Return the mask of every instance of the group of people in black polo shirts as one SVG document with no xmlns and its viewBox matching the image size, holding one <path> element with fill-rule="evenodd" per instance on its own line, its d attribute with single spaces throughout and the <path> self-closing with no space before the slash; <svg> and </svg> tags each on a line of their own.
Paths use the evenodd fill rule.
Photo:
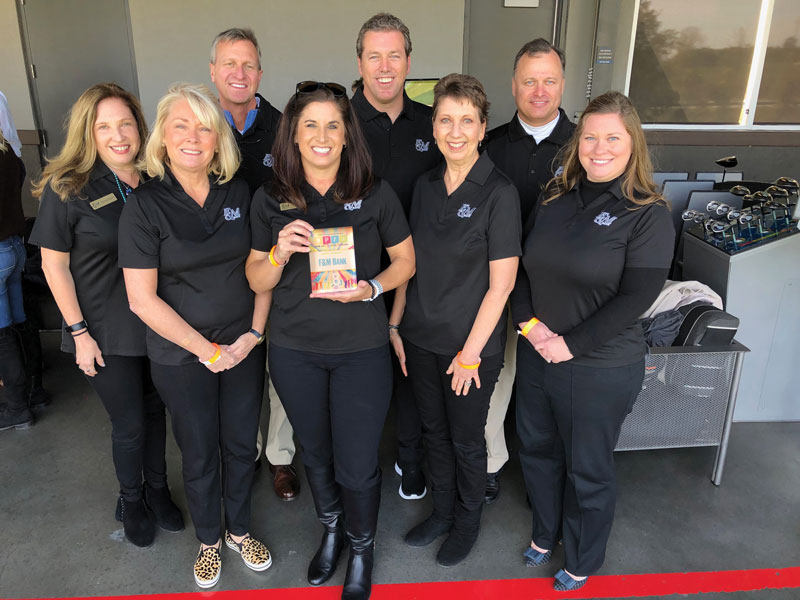
<svg viewBox="0 0 800 600">
<path fill-rule="evenodd" d="M 391 398 L 397 403 L 398 493 L 411 501 L 431 495 L 433 511 L 404 536 L 409 546 L 425 546 L 445 535 L 436 562 L 449 567 L 464 561 L 479 537 L 481 509 L 499 496 L 499 474 L 508 456 L 502 427 L 515 385 L 521 462 L 533 513 L 532 532 L 520 564 L 544 566 L 563 539 L 564 567 L 555 574 L 555 590 L 578 590 L 601 567 L 613 520 L 615 496 L 613 452 L 622 422 L 641 388 L 645 343 L 635 321 L 661 289 L 671 258 L 673 231 L 663 199 L 657 193 L 639 118 L 626 96 L 612 91 L 592 100 L 575 126 L 560 108 L 565 66 L 563 53 L 541 38 L 523 45 L 513 63 L 512 90 L 518 110 L 510 122 L 488 132 L 489 103 L 480 81 L 468 75 L 449 74 L 436 84 L 432 109 L 413 101 L 403 92 L 412 47 L 408 29 L 397 17 L 382 12 L 363 23 L 355 48 L 363 82 L 350 101 L 343 85 L 300 81 L 281 115 L 257 91 L 262 74 L 258 42 L 250 29 L 227 29 L 213 41 L 210 68 L 217 95 L 202 85 L 174 84 L 160 102 L 149 134 L 137 98 L 111 83 L 93 86 L 73 105 L 64 149 L 49 163 L 35 189 L 42 201 L 31 241 L 42 248 L 43 268 L 65 322 L 62 349 L 73 354 L 111 418 L 113 458 L 121 489 L 116 513 L 130 542 L 142 547 L 153 543 L 156 525 L 175 532 L 184 528 L 183 514 L 170 497 L 164 457 L 166 405 L 181 454 L 187 505 L 201 546 L 192 570 L 198 587 L 213 587 L 221 575 L 222 541 L 256 572 L 271 567 L 272 554 L 250 531 L 251 489 L 260 450 L 259 421 L 267 363 L 270 382 L 270 422 L 265 446 L 278 497 L 291 501 L 301 488 L 292 464 L 295 434 L 323 536 L 307 570 L 310 585 L 322 585 L 333 575 L 345 546 L 350 547 L 342 598 L 370 598 L 381 488 L 378 447 Z M 357 284 L 344 292 L 312 293 L 308 256 L 315 228 L 352 227 Z"/>
</svg>

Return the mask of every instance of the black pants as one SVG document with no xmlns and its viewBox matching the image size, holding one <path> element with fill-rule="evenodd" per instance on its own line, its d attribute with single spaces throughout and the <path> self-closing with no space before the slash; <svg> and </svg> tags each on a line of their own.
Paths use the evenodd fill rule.
<svg viewBox="0 0 800 600">
<path fill-rule="evenodd" d="M 567 571 L 577 576 L 591 575 L 602 566 L 614 516 L 616 497 L 616 473 L 613 455 L 622 424 L 641 390 L 644 373 L 644 360 L 623 367 L 602 368 L 573 365 L 569 363 L 550 364 L 545 362 L 526 339 L 519 339 L 517 365 L 517 428 L 521 445 L 520 458 L 527 489 L 533 511 L 532 541 L 541 548 L 552 549 L 558 541 L 558 531 L 562 529 Z"/>
<path fill-rule="evenodd" d="M 487 454 L 484 435 L 490 398 L 503 364 L 503 352 L 487 357 L 483 357 L 478 372 L 482 387 L 473 385 L 466 396 L 456 396 L 451 389 L 451 376 L 445 373 L 454 357 L 435 354 L 404 340 L 408 370 L 422 423 L 432 491 L 457 491 L 459 503 L 465 511 L 478 510 L 483 504 L 486 484 Z"/>
<path fill-rule="evenodd" d="M 235 368 L 215 374 L 199 362 L 180 366 L 168 366 L 151 363 L 153 380 L 171 415 L 173 432 L 183 458 L 183 477 L 187 500 L 197 536 L 201 543 L 212 545 L 221 537 L 220 508 L 224 499 L 225 527 L 231 534 L 239 536 L 249 532 L 252 482 L 257 451 L 256 442 L 265 377 L 265 345 L 258 345 Z M 220 470 L 220 456 L 222 464 L 222 476 Z"/>
<path fill-rule="evenodd" d="M 122 496 L 127 502 L 141 499 L 143 478 L 151 487 L 158 488 L 166 486 L 165 442 L 166 438 L 165 412 L 163 403 L 152 383 L 148 359 L 143 356 L 126 356 L 104 355 L 105 367 L 98 367 L 95 377 L 85 377 L 99 397 L 110 418 L 112 426 L 112 456 Z"/>
<path fill-rule="evenodd" d="M 396 428 L 398 463 L 401 469 L 420 465 L 424 458 L 424 451 L 422 443 L 422 425 L 410 381 L 401 371 L 397 357 L 392 352 L 392 360 L 394 372 L 394 392 L 393 396 L 396 404 Z"/>
<path fill-rule="evenodd" d="M 270 344 L 268 356 L 270 372 L 276 389 L 300 443 L 304 465 L 313 469 L 334 466 L 336 482 L 346 488 L 359 491 L 370 489 L 380 481 L 378 462 L 378 448 L 392 392 L 392 368 L 388 344 L 379 348 L 344 354 L 325 354 L 293 350 Z"/>
</svg>

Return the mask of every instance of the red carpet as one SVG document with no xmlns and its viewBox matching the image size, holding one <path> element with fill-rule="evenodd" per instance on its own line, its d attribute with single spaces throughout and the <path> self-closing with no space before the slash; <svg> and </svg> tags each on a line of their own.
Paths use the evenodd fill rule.
<svg viewBox="0 0 800 600">
<path fill-rule="evenodd" d="M 504 600 L 616 598 L 643 598 L 676 594 L 693 594 L 748 591 L 774 589 L 800 588 L 800 566 L 790 568 L 686 573 L 669 573 L 636 575 L 593 576 L 582 589 L 570 593 L 556 592 L 552 589 L 552 578 L 536 578 L 478 581 L 389 584 L 373 586 L 372 600 L 439 600 L 451 598 L 461 600 Z M 218 600 L 259 600 L 264 599 L 297 600 L 338 600 L 342 590 L 338 587 L 315 588 L 306 587 L 265 590 L 254 590 L 120 596 L 91 597 L 91 600 L 118 600 L 126 598 L 144 600 L 193 600 L 203 598 Z"/>
</svg>

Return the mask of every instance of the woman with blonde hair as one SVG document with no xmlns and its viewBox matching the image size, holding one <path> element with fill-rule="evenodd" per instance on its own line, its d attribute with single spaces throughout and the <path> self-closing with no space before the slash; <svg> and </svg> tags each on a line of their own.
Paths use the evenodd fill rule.
<svg viewBox="0 0 800 600">
<path fill-rule="evenodd" d="M 147 132 L 141 105 L 133 95 L 113 83 L 100 83 L 86 90 L 71 109 L 64 148 L 47 165 L 33 192 L 41 201 L 30 242 L 41 246 L 42 266 L 50 288 L 64 319 L 61 350 L 75 354 L 76 363 L 100 398 L 111 419 L 113 459 L 120 488 L 116 517 L 123 522 L 126 538 L 137 546 L 149 546 L 154 538 L 154 525 L 148 513 L 148 508 L 158 525 L 169 531 L 181 531 L 184 526 L 182 515 L 172 502 L 166 480 L 164 406 L 152 384 L 146 355 L 144 326 L 129 309 L 121 270 L 117 266 L 118 222 L 128 196 L 143 180 L 137 165 Z"/>
<path fill-rule="evenodd" d="M 256 440 L 265 375 L 264 329 L 268 310 L 268 296 L 251 293 L 245 275 L 245 263 L 250 247 L 250 196 L 245 181 L 232 179 L 239 165 L 239 150 L 217 102 L 206 86 L 176 83 L 158 103 L 156 120 L 145 150 L 145 169 L 152 178 L 130 196 L 120 224 L 119 252 L 131 307 L 147 326 L 147 351 L 155 384 L 171 415 L 174 435 L 182 454 L 185 491 L 200 548 L 194 567 L 196 585 L 207 589 L 218 582 L 221 570 L 221 509 L 224 504 L 225 544 L 239 554 L 248 568 L 262 572 L 272 564 L 267 548 L 250 535 L 250 501 L 256 453 Z"/>
<path fill-rule="evenodd" d="M 556 573 L 554 587 L 558 592 L 578 589 L 602 566 L 614 516 L 616 489 L 613 453 L 623 423 L 642 387 L 646 346 L 637 319 L 661 291 L 671 263 L 674 233 L 669 213 L 652 180 L 652 167 L 639 117 L 629 99 L 619 92 L 609 92 L 592 100 L 583 112 L 572 140 L 565 146 L 564 173 L 549 182 L 525 229 L 522 261 L 512 299 L 512 317 L 520 329 L 517 359 L 517 426 L 521 444 L 520 459 L 533 512 L 532 540 L 523 553 L 529 567 L 548 563 L 561 535 L 565 552 L 565 567 Z"/>
</svg>

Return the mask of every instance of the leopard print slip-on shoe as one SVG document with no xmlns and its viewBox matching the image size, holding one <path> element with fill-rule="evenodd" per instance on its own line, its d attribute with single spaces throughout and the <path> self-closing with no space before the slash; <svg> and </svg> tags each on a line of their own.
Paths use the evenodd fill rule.
<svg viewBox="0 0 800 600">
<path fill-rule="evenodd" d="M 203 549 L 201 545 L 200 551 L 194 564 L 194 578 L 197 585 L 202 588 L 210 588 L 218 583 L 221 573 L 221 558 L 220 549 L 214 546 Z"/>
<path fill-rule="evenodd" d="M 255 571 L 263 571 L 269 568 L 273 562 L 270 553 L 264 544 L 247 534 L 243 540 L 239 543 L 235 542 L 229 532 L 226 532 L 225 539 L 226 545 L 241 555 L 244 562 L 247 567 Z"/>
</svg>

